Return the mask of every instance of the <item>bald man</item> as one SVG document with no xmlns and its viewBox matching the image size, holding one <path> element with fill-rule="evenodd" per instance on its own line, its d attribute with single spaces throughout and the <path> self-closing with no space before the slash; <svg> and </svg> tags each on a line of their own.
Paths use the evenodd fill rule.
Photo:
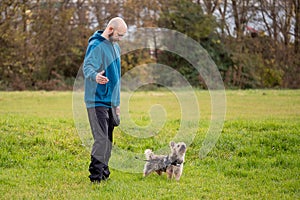
<svg viewBox="0 0 300 200">
<path fill-rule="evenodd" d="M 114 127 L 119 125 L 120 106 L 120 85 L 121 71 L 120 48 L 117 43 L 124 35 L 127 31 L 127 26 L 124 20 L 119 17 L 117 17 L 110 20 L 104 31 L 96 31 L 89 39 L 83 66 L 85 92 L 84 97 L 90 125 L 94 140 L 91 152 L 91 160 L 89 168 L 90 175 L 89 176 L 91 182 L 99 183 L 103 180 L 107 180 L 110 175 L 108 164 L 111 154 Z"/>
</svg>

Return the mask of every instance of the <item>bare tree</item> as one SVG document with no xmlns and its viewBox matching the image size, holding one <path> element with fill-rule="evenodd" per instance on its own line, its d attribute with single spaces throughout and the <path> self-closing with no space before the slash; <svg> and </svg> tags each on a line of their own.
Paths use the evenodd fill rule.
<svg viewBox="0 0 300 200">
<path fill-rule="evenodd" d="M 213 15 L 216 10 L 218 10 L 219 5 L 223 2 L 220 0 L 196 0 L 197 4 L 202 6 L 205 12 L 209 15 Z"/>
<path fill-rule="evenodd" d="M 294 12 L 295 17 L 294 34 L 295 32 L 294 38 L 295 36 L 294 49 L 295 54 L 298 54 L 300 51 L 300 0 L 292 0 Z"/>
<path fill-rule="evenodd" d="M 89 5 L 91 9 L 89 14 L 90 14 L 89 18 L 92 20 L 91 23 L 93 27 L 103 28 L 108 22 L 110 18 L 118 16 L 123 12 L 123 7 L 124 1 L 122 0 L 109 0 L 111 1 L 103 0 L 88 0 L 88 5 Z"/>
</svg>

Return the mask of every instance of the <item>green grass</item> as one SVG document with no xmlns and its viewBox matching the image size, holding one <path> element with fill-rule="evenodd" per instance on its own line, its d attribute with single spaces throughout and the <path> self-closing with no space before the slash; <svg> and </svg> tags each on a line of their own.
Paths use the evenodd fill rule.
<svg viewBox="0 0 300 200">
<path fill-rule="evenodd" d="M 161 176 L 153 174 L 148 177 L 143 178 L 141 173 L 128 173 L 112 169 L 111 179 L 98 185 L 90 184 L 88 179 L 89 151 L 83 146 L 74 124 L 72 109 L 72 92 L 0 92 L 0 199 L 173 199 L 177 198 L 184 199 L 300 199 L 300 157 L 300 90 L 250 90 L 248 91 L 226 91 L 227 99 L 227 113 L 222 134 L 213 150 L 203 159 L 199 159 L 199 150 L 209 126 L 210 114 L 210 100 L 209 93 L 205 91 L 197 91 L 201 113 L 201 118 L 195 139 L 188 149 L 186 157 L 184 172 L 179 182 L 167 180 L 165 175 Z M 130 113 L 136 123 L 143 125 L 150 123 L 148 111 L 152 104 L 162 104 L 168 114 L 168 121 L 160 132 L 149 138 L 138 138 L 128 135 L 118 128 L 115 131 L 114 144 L 127 151 L 142 153 L 144 149 L 150 147 L 155 150 L 167 145 L 179 126 L 178 102 L 169 99 L 175 98 L 172 93 L 160 91 L 154 92 L 147 92 L 139 91 L 133 95 L 130 104 Z"/>
</svg>

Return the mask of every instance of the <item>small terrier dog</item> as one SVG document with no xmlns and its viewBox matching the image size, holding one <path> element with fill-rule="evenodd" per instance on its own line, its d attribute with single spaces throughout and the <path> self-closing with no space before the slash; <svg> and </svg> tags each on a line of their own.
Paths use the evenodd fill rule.
<svg viewBox="0 0 300 200">
<path fill-rule="evenodd" d="M 166 171 L 168 179 L 172 179 L 173 176 L 178 181 L 179 181 L 182 174 L 183 168 L 183 164 L 186 151 L 186 144 L 183 142 L 176 143 L 172 141 L 169 146 L 170 146 L 171 152 L 169 155 L 156 155 L 149 149 L 145 149 L 146 162 L 144 166 L 144 174 L 143 172 L 144 177 L 148 175 L 154 171 L 159 175 L 163 174 L 161 173 Z"/>
</svg>

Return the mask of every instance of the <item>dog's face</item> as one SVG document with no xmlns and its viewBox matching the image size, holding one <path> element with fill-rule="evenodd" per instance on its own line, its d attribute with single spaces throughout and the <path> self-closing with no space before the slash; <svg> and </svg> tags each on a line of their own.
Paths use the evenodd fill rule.
<svg viewBox="0 0 300 200">
<path fill-rule="evenodd" d="M 172 154 L 174 154 L 180 156 L 184 156 L 186 151 L 186 144 L 183 142 L 176 143 L 172 141 L 171 143 L 170 141 L 170 146 Z"/>
</svg>

